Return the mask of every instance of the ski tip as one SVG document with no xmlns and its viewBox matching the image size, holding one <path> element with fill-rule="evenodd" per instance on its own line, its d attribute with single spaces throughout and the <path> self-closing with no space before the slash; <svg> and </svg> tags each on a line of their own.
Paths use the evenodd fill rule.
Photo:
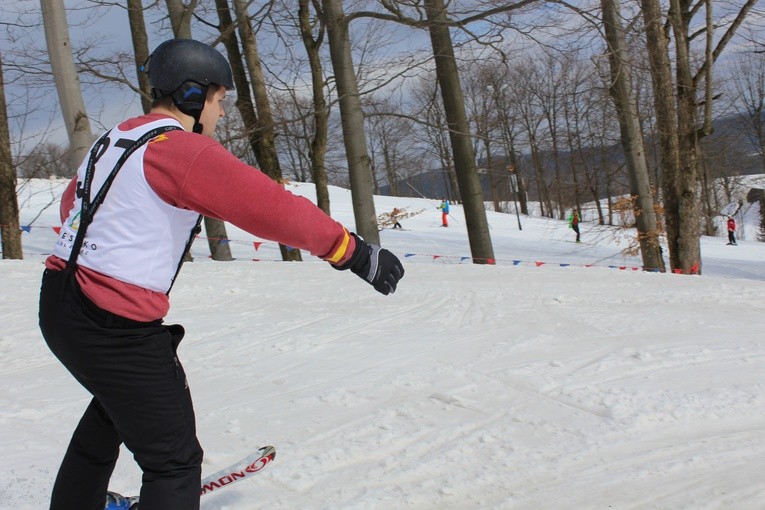
<svg viewBox="0 0 765 510">
<path fill-rule="evenodd" d="M 275 459 L 276 451 L 273 446 L 263 446 L 254 453 L 228 468 L 209 476 L 202 480 L 201 496 L 229 485 L 239 480 L 247 478 L 252 475 L 261 471 Z"/>
<path fill-rule="evenodd" d="M 200 494 L 203 495 L 231 484 L 241 479 L 247 478 L 263 469 L 276 458 L 276 450 L 274 446 L 268 445 L 261 447 L 254 453 L 235 464 L 204 479 L 202 485 Z M 139 496 L 127 497 L 114 492 L 107 492 L 105 510 L 136 510 L 139 500 Z"/>
</svg>

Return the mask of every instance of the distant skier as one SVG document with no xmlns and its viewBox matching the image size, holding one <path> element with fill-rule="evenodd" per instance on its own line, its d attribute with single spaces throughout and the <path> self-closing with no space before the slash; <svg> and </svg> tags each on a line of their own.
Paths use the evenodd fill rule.
<svg viewBox="0 0 765 510">
<path fill-rule="evenodd" d="M 576 234 L 576 243 L 580 243 L 579 216 L 577 210 L 573 209 L 571 214 L 569 218 L 569 226 L 573 229 Z"/>
<path fill-rule="evenodd" d="M 398 220 L 402 213 L 401 209 L 395 208 L 390 212 L 391 219 L 394 223 L 392 228 L 395 229 L 402 229 L 402 226 Z"/>
<path fill-rule="evenodd" d="M 735 235 L 736 229 L 736 223 L 733 217 L 729 216 L 727 221 L 727 225 L 728 237 L 729 241 L 726 245 L 732 245 L 737 246 Z"/>
<path fill-rule="evenodd" d="M 448 227 L 449 203 L 444 197 L 441 202 L 441 203 L 438 207 L 442 212 L 442 227 Z"/>
</svg>

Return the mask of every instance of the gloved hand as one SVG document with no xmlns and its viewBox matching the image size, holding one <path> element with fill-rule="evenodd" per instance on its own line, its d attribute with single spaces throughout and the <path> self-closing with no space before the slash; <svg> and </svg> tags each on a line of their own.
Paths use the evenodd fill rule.
<svg viewBox="0 0 765 510">
<path fill-rule="evenodd" d="M 350 233 L 355 238 L 356 246 L 354 252 L 349 261 L 341 266 L 332 266 L 339 270 L 349 269 L 354 273 L 369 283 L 379 292 L 385 295 L 395 292 L 397 284 L 404 274 L 403 266 L 397 257 L 388 250 L 376 245 L 367 243 L 358 235 Z"/>
</svg>

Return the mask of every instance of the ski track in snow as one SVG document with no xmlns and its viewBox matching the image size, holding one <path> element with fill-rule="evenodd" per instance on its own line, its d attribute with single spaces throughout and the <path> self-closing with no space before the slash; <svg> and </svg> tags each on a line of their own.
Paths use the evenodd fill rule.
<svg viewBox="0 0 765 510">
<path fill-rule="evenodd" d="M 276 445 L 276 461 L 252 479 L 202 499 L 203 510 L 308 509 L 715 509 L 760 510 L 765 508 L 765 303 L 764 281 L 651 274 L 591 268 L 545 268 L 404 262 L 407 274 L 395 296 L 381 297 L 357 278 L 315 261 L 297 264 L 239 261 L 220 263 L 202 261 L 186 265 L 173 292 L 173 306 L 165 323 L 181 322 L 188 332 L 179 349 L 195 402 L 200 441 L 205 449 L 204 476 L 245 456 L 262 444 Z M 42 265 L 39 258 L 0 263 L 0 360 L 0 433 L 4 439 L 0 463 L 0 510 L 46 509 L 51 486 L 70 435 L 89 398 L 47 350 L 36 326 L 37 296 Z M 128 451 L 123 450 L 110 489 L 127 494 L 137 493 L 141 476 Z M 461 250 L 431 238 L 437 251 Z M 748 262 L 762 276 L 764 263 Z"/>
<path fill-rule="evenodd" d="M 755 474 L 765 469 L 763 433 L 765 341 L 753 332 L 764 327 L 761 282 L 718 281 L 713 305 L 702 280 L 687 278 L 672 281 L 661 275 L 601 273 L 583 280 L 580 270 L 540 272 L 532 269 L 410 265 L 406 283 L 394 300 L 371 295 L 355 281 L 318 264 L 266 264 L 257 272 L 241 271 L 242 261 L 227 264 L 195 263 L 183 270 L 193 285 L 179 283 L 168 322 L 181 321 L 188 331 L 180 350 L 195 399 L 201 440 L 206 449 L 205 473 L 234 461 L 262 442 L 275 443 L 278 461 L 245 485 L 203 498 L 203 508 L 607 508 L 761 508 L 765 485 Z M 14 312 L 0 339 L 0 353 L 10 366 L 3 372 L 0 425 L 15 438 L 0 464 L 7 485 L 0 498 L 2 508 L 42 508 L 66 441 L 87 399 L 41 343 L 32 316 Z M 14 283 L 13 310 L 34 310 L 37 289 L 21 282 L 37 280 L 41 264 L 26 261 L 0 265 L 3 281 Z M 140 475 L 125 451 L 112 481 L 115 489 L 133 494 Z M 248 297 L 246 288 L 278 287 L 271 301 Z M 743 308 L 751 310 L 749 324 L 730 324 L 729 315 Z M 202 312 L 217 299 L 209 293 L 227 288 L 207 316 Z M 305 280 L 315 280 L 310 289 L 328 290 L 300 292 Z M 513 285 L 491 286 L 499 278 Z M 612 288 L 622 288 L 615 303 Z M 3 311 L 11 299 L 4 292 Z M 468 279 L 453 277 L 467 271 Z"/>
</svg>

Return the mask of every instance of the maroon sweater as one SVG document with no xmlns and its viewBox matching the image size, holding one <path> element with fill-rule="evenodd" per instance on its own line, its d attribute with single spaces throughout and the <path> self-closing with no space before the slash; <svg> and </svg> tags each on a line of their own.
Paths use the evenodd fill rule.
<svg viewBox="0 0 765 510">
<path fill-rule="evenodd" d="M 169 132 L 148 144 L 144 157 L 145 176 L 152 189 L 168 204 L 226 221 L 256 236 L 308 251 L 313 255 L 336 264 L 342 264 L 349 259 L 355 248 L 355 240 L 343 226 L 324 213 L 308 199 L 294 195 L 257 169 L 242 162 L 216 141 L 203 135 L 177 130 Z M 87 268 L 77 267 L 77 279 L 86 295 L 98 306 L 113 313 L 138 321 L 151 321 L 164 317 L 170 308 L 167 295 L 120 281 Z M 63 193 L 60 208 L 62 223 L 73 206 L 76 183 L 74 178 Z M 130 129 L 166 116 L 154 113 L 127 120 L 120 127 Z M 67 262 L 51 255 L 46 261 L 46 268 L 62 269 Z"/>
</svg>

